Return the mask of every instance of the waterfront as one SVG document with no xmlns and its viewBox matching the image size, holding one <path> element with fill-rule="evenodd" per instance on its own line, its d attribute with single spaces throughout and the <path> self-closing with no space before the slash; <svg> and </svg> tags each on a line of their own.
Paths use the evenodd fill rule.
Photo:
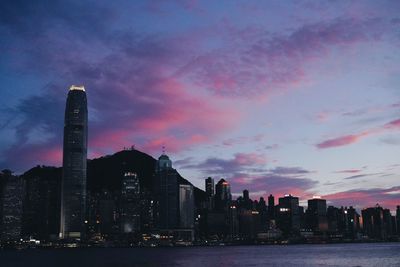
<svg viewBox="0 0 400 267">
<path fill-rule="evenodd" d="M 378 266 L 382 267 L 391 266 L 400 266 L 400 243 L 366 243 L 362 244 L 343 244 L 309 245 L 265 246 L 229 246 L 174 248 L 87 248 L 65 249 L 37 249 L 15 250 L 0 250 L 0 265 L 5 267 L 34 266 L 114 266 L 144 266 L 148 267 L 157 266 L 220 266 L 224 267 L 233 266 L 338 266 L 358 266 L 367 267 Z"/>
</svg>

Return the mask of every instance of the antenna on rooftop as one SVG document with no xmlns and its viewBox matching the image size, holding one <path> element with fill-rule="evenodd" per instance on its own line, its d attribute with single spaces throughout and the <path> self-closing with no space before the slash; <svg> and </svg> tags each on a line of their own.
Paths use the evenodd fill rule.
<svg viewBox="0 0 400 267">
<path fill-rule="evenodd" d="M 162 147 L 162 154 L 165 155 L 166 149 L 164 145 Z"/>
</svg>

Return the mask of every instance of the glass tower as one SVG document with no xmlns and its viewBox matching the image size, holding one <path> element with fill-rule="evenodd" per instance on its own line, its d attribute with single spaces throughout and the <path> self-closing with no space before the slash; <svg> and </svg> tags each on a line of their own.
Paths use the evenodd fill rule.
<svg viewBox="0 0 400 267">
<path fill-rule="evenodd" d="M 83 86 L 73 86 L 70 87 L 67 99 L 65 113 L 64 133 L 63 154 L 63 167 L 62 186 L 60 234 L 60 238 L 65 239 L 79 239 L 83 237 L 84 231 L 86 204 L 87 148 L 87 125 L 88 119 L 87 102 L 85 90 Z"/>
</svg>

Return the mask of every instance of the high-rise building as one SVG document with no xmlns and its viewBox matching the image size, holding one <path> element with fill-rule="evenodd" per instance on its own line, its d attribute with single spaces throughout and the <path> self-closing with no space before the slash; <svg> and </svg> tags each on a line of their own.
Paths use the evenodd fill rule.
<svg viewBox="0 0 400 267">
<path fill-rule="evenodd" d="M 351 206 L 349 207 L 341 207 L 339 210 L 339 220 L 338 224 L 339 232 L 343 233 L 343 236 L 346 238 L 355 239 L 360 229 L 359 217 L 360 217 L 356 210 Z"/>
<path fill-rule="evenodd" d="M 102 233 L 100 234 L 106 235 L 118 232 L 119 228 L 116 216 L 118 208 L 116 202 L 117 204 L 116 198 L 113 194 L 106 190 L 104 190 L 97 195 L 96 214 L 95 220 L 91 222 L 95 229 L 97 233 Z"/>
<path fill-rule="evenodd" d="M 156 178 L 157 180 L 156 185 L 158 197 L 158 227 L 161 229 L 174 229 L 179 227 L 179 194 L 178 177 L 176 171 L 172 167 L 172 163 L 167 155 L 163 154 L 159 158 L 157 162 L 156 169 Z"/>
<path fill-rule="evenodd" d="M 396 219 L 395 218 L 396 221 L 397 235 L 400 236 L 400 206 L 399 204 L 396 208 L 396 213 L 395 217 Z"/>
<path fill-rule="evenodd" d="M 249 192 L 246 188 L 244 191 L 243 189 L 243 196 L 241 200 L 242 203 L 241 204 L 242 208 L 249 210 L 252 210 L 253 208 L 253 202 L 250 198 L 249 196 Z"/>
<path fill-rule="evenodd" d="M 363 226 L 364 232 L 368 237 L 375 239 L 379 239 L 384 240 L 391 236 L 392 232 L 391 217 L 389 209 L 384 209 L 378 205 L 377 206 L 364 209 L 362 211 Z"/>
<path fill-rule="evenodd" d="M 249 200 L 249 192 L 246 188 L 244 191 L 243 189 L 243 199 L 246 200 L 244 201 Z"/>
<path fill-rule="evenodd" d="M 137 174 L 132 172 L 125 172 L 122 181 L 120 208 L 121 232 L 124 233 L 134 233 L 140 231 L 140 212 L 141 214 L 140 205 L 140 189 L 139 180 Z"/>
<path fill-rule="evenodd" d="M 180 184 L 179 187 L 179 212 L 180 224 L 180 228 L 193 229 L 194 227 L 194 190 L 192 185 L 188 184 Z"/>
<path fill-rule="evenodd" d="M 340 212 L 339 208 L 332 206 L 328 206 L 327 211 L 328 230 L 331 234 L 335 234 L 339 232 L 340 220 Z"/>
<path fill-rule="evenodd" d="M 239 220 L 239 231 L 242 238 L 247 239 L 254 239 L 256 235 L 261 229 L 260 220 L 260 216 L 259 212 L 255 210 L 241 209 L 239 212 L 238 216 Z"/>
<path fill-rule="evenodd" d="M 315 197 L 315 198 L 308 200 L 308 208 L 306 214 L 306 222 L 308 227 L 314 231 L 324 232 L 328 230 L 327 214 L 327 210 L 326 201 L 327 200 L 319 198 Z"/>
<path fill-rule="evenodd" d="M 85 90 L 83 86 L 73 86 L 70 87 L 67 99 L 65 112 L 64 133 L 63 160 L 63 171 L 62 180 L 60 234 L 60 238 L 67 239 L 79 239 L 83 237 L 85 232 L 84 227 L 86 215 L 86 188 L 87 166 L 87 139 L 88 135 L 87 130 L 88 121 L 87 100 Z"/>
<path fill-rule="evenodd" d="M 21 177 L 15 176 L 8 170 L 4 170 L 3 172 L 0 172 L 0 237 L 1 241 L 6 242 L 14 241 L 19 240 L 21 235 L 22 217 L 22 205 L 23 185 L 23 181 Z"/>
<path fill-rule="evenodd" d="M 282 198 L 279 198 L 277 221 L 278 226 L 286 235 L 292 233 L 298 232 L 300 228 L 300 217 L 299 202 L 299 198 L 291 195 L 286 195 Z"/>
<path fill-rule="evenodd" d="M 270 220 L 274 220 L 275 218 L 275 204 L 274 197 L 271 193 L 268 198 L 268 219 Z"/>
<path fill-rule="evenodd" d="M 22 231 L 23 237 L 29 237 L 42 240 L 54 240 L 58 238 L 60 227 L 60 204 L 61 172 L 60 168 L 40 166 L 33 168 L 21 176 L 24 181 L 23 212 Z"/>
<path fill-rule="evenodd" d="M 261 230 L 265 231 L 267 230 L 269 225 L 268 223 L 268 219 L 267 208 L 266 203 L 263 197 L 260 197 L 260 198 L 257 204 L 256 208 L 259 213 L 260 221 L 260 226 Z"/>
<path fill-rule="evenodd" d="M 231 240 L 237 237 L 239 233 L 239 228 L 238 211 L 237 207 L 234 205 L 230 205 L 228 210 L 227 219 L 227 223 L 228 229 L 229 229 L 227 233 Z"/>
<path fill-rule="evenodd" d="M 207 177 L 209 178 L 205 179 L 205 190 L 208 197 L 213 197 L 215 192 L 215 190 L 214 192 L 215 186 L 214 179 L 211 177 Z"/>
<path fill-rule="evenodd" d="M 205 189 L 207 198 L 206 201 L 206 205 L 208 209 L 209 210 L 213 210 L 215 205 L 214 204 L 215 186 L 214 179 L 211 177 L 207 177 L 209 178 L 205 179 Z"/>
<path fill-rule="evenodd" d="M 222 179 L 217 183 L 216 187 L 215 198 L 215 208 L 220 211 L 224 210 L 228 210 L 227 209 L 231 201 L 231 195 L 230 186 L 228 182 L 223 179 Z"/>
</svg>

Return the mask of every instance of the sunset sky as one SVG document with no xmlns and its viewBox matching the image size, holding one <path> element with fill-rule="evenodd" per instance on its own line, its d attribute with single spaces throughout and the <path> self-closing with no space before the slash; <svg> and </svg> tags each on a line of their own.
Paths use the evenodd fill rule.
<svg viewBox="0 0 400 267">
<path fill-rule="evenodd" d="M 231 183 L 234 196 L 247 188 L 252 198 L 273 194 L 278 197 L 290 193 L 305 200 L 315 195 L 326 197 L 328 204 L 364 207 L 380 204 L 393 210 L 400 200 L 400 1 L 132 1 L 124 0 L 102 1 L 5 1 L 0 2 L 0 166 L 21 173 L 38 164 L 61 166 L 63 125 L 65 103 L 69 85 L 85 85 L 89 107 L 89 159 L 114 153 L 134 144 L 137 149 L 158 158 L 164 145 L 176 169 L 195 185 L 204 188 L 204 179 L 210 175 L 217 181 L 223 177 Z"/>
</svg>

